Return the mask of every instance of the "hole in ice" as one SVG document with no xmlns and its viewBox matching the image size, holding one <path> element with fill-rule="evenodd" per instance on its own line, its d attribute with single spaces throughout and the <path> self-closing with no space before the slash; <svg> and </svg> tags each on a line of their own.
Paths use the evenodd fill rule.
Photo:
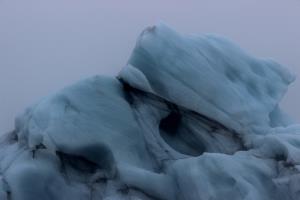
<svg viewBox="0 0 300 200">
<path fill-rule="evenodd" d="M 183 118 L 181 114 L 177 111 L 171 111 L 168 116 L 167 116 L 161 120 L 159 126 L 160 134 L 167 144 L 177 151 L 181 153 L 193 156 L 198 156 L 205 152 L 205 145 L 200 142 L 195 137 L 192 133 L 191 135 L 188 127 L 184 125 Z"/>
<path fill-rule="evenodd" d="M 182 116 L 177 112 L 172 111 L 169 115 L 161 120 L 160 125 L 160 129 L 164 131 L 173 136 L 175 136 L 178 128 L 179 128 L 181 122 L 181 118 Z"/>
<path fill-rule="evenodd" d="M 62 167 L 66 167 L 66 165 L 74 169 L 82 172 L 91 173 L 91 174 L 95 173 L 98 167 L 98 165 L 88 160 L 82 156 L 78 156 L 67 154 L 60 152 L 55 153 L 57 154 L 61 161 L 64 166 Z"/>
</svg>

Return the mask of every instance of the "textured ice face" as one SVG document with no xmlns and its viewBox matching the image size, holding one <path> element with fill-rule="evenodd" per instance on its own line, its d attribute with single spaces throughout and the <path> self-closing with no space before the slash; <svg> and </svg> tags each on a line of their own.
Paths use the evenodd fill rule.
<svg viewBox="0 0 300 200">
<path fill-rule="evenodd" d="M 204 200 L 208 199 L 221 200 L 295 200 L 300 198 L 300 126 L 291 123 L 290 119 L 280 109 L 278 104 L 293 77 L 288 71 L 275 62 L 253 58 L 225 39 L 215 36 L 184 36 L 161 24 L 145 30 L 140 37 L 128 63 L 116 78 L 97 76 L 81 81 L 46 98 L 29 108 L 17 118 L 15 130 L 0 139 L 0 200 L 28 200 L 43 199 L 47 200 L 118 199 L 127 199 Z"/>
<path fill-rule="evenodd" d="M 108 149 L 115 149 L 114 154 L 115 159 L 119 161 L 125 158 L 131 164 L 139 166 L 150 166 L 147 162 L 147 154 L 144 146 L 143 137 L 139 132 L 138 125 L 135 121 L 132 110 L 126 100 L 122 84 L 115 78 L 96 76 L 86 80 L 82 81 L 67 88 L 43 100 L 31 108 L 23 115 L 17 118 L 16 123 L 16 128 L 19 140 L 25 140 L 30 148 L 34 148 L 42 144 L 48 149 L 55 151 L 60 151 L 65 153 L 84 157 L 91 161 L 102 165 L 99 157 L 113 161 L 113 158 L 103 158 L 111 151 Z M 144 156 L 143 162 L 138 163 L 140 154 Z M 84 154 L 87 150 L 87 155 Z"/>
<path fill-rule="evenodd" d="M 129 67 L 124 69 L 120 76 L 125 80 L 129 82 L 133 87 L 146 88 L 151 92 L 168 100 L 176 104 L 197 112 L 226 125 L 228 127 L 240 132 L 246 131 L 250 128 L 268 126 L 270 122 L 269 114 L 276 106 L 286 91 L 288 85 L 293 81 L 294 77 L 280 65 L 270 60 L 264 60 L 255 58 L 248 55 L 239 48 L 226 39 L 211 35 L 193 36 L 185 36 L 175 32 L 161 23 L 160 25 L 146 29 L 141 35 L 129 61 Z M 140 79 L 132 80 L 131 76 L 140 76 Z M 143 77 L 145 81 L 138 81 Z M 132 67 L 136 69 L 127 69 Z"/>
</svg>

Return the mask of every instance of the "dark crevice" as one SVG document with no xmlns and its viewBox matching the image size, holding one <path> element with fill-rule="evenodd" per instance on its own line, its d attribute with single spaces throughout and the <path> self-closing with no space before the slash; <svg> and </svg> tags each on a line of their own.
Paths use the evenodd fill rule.
<svg viewBox="0 0 300 200">
<path fill-rule="evenodd" d="M 205 145 L 200 141 L 195 138 L 193 134 L 189 134 L 189 129 L 185 125 L 183 121 L 183 117 L 179 112 L 177 108 L 178 107 L 174 107 L 167 116 L 160 121 L 159 127 L 160 133 L 165 142 L 177 151 L 184 154 L 194 156 L 198 156 L 205 152 Z"/>
<path fill-rule="evenodd" d="M 182 117 L 179 113 L 175 111 L 171 111 L 169 115 L 161 120 L 159 127 L 160 129 L 161 130 L 167 133 L 171 136 L 176 136 L 176 133 L 180 125 Z"/>
<path fill-rule="evenodd" d="M 99 144 L 95 145 L 90 145 L 70 150 L 66 150 L 66 147 L 64 152 L 60 151 L 56 151 L 56 154 L 60 161 L 60 172 L 68 183 L 71 183 L 74 178 L 78 181 L 88 184 L 93 184 L 97 182 L 102 182 L 116 177 L 116 169 L 114 157 L 109 147 L 103 144 Z M 66 153 L 65 151 L 73 153 Z"/>
<path fill-rule="evenodd" d="M 283 154 L 276 154 L 274 158 L 277 162 L 280 161 L 285 161 L 286 160 L 286 156 Z"/>
<path fill-rule="evenodd" d="M 118 79 L 123 86 L 123 88 L 126 88 L 126 90 L 124 90 L 125 94 L 131 96 L 132 99 L 134 95 L 137 96 L 144 97 L 150 100 L 157 101 L 164 104 L 168 106 L 169 110 L 181 110 L 179 111 L 183 114 L 188 114 L 185 116 L 191 116 L 199 119 L 202 121 L 207 123 L 208 124 L 213 124 L 221 129 L 234 133 L 237 133 L 233 130 L 228 128 L 224 125 L 217 121 L 208 117 L 197 112 L 186 108 L 175 104 L 170 101 L 151 93 L 145 92 L 139 89 L 135 88 L 131 86 L 125 81 L 122 78 L 118 77 Z"/>
<path fill-rule="evenodd" d="M 81 156 L 78 156 L 67 154 L 60 152 L 57 151 L 56 154 L 59 158 L 61 162 L 61 170 L 64 171 L 66 170 L 66 165 L 78 171 L 91 174 L 95 173 L 98 167 L 98 165 L 97 164 L 92 162 Z"/>
<path fill-rule="evenodd" d="M 215 152 L 228 154 L 232 154 L 238 151 L 247 150 L 247 147 L 245 146 L 241 135 L 234 130 L 227 127 L 217 121 L 197 112 L 178 105 L 154 94 L 140 90 L 131 86 L 127 83 L 122 78 L 118 78 L 123 86 L 124 92 L 126 95 L 126 99 L 133 109 L 134 109 L 133 103 L 137 103 L 139 101 L 154 107 L 158 109 L 170 113 L 162 119 L 159 124 L 159 128 L 160 134 L 164 141 L 172 148 L 180 153 L 192 156 L 198 156 L 205 152 Z M 227 146 L 222 143 L 224 139 L 229 142 Z M 199 130 L 194 130 L 193 126 L 194 122 L 196 127 L 199 126 Z"/>
<path fill-rule="evenodd" d="M 121 83 L 123 87 L 124 95 L 126 101 L 131 105 L 134 103 L 134 99 L 130 92 L 132 89 L 132 87 L 127 83 L 121 79 L 118 80 L 121 82 Z"/>
<path fill-rule="evenodd" d="M 12 200 L 12 196 L 11 191 L 7 191 L 6 194 L 7 192 L 7 200 Z"/>
<path fill-rule="evenodd" d="M 35 148 L 31 150 L 32 156 L 32 158 L 35 158 L 36 154 L 36 150 L 37 151 L 41 149 L 46 149 L 46 146 L 43 144 L 41 143 L 37 145 L 34 147 Z"/>
</svg>

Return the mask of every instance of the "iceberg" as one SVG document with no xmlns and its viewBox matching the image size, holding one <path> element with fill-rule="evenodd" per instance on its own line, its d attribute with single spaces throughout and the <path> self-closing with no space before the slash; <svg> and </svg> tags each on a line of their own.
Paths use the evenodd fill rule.
<svg viewBox="0 0 300 200">
<path fill-rule="evenodd" d="M 272 60 L 253 57 L 227 39 L 214 35 L 183 35 L 161 23 L 143 30 L 128 62 L 116 77 L 96 76 L 80 81 L 43 99 L 26 110 L 15 119 L 15 130 L 2 136 L 0 140 L 0 200 L 67 200 L 71 199 L 78 200 L 122 200 L 129 199 L 152 200 L 156 199 L 169 200 L 295 200 L 300 199 L 300 125 L 296 124 L 279 106 L 280 101 L 295 78 L 287 69 Z"/>
</svg>

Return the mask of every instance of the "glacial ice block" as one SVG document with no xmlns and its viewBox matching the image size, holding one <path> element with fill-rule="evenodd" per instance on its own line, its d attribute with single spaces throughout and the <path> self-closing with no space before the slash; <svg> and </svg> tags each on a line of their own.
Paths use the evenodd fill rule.
<svg viewBox="0 0 300 200">
<path fill-rule="evenodd" d="M 283 112 L 278 104 L 294 77 L 285 69 L 274 61 L 259 59 L 250 56 L 226 39 L 210 35 L 192 36 L 180 34 L 162 24 L 144 30 L 139 39 L 128 62 L 117 77 L 95 76 L 78 82 L 41 100 L 17 117 L 14 130 L 0 138 L 0 200 L 126 200 L 130 199 L 145 200 L 300 200 L 300 125 L 291 123 L 290 117 Z"/>
<path fill-rule="evenodd" d="M 134 87 L 147 91 L 166 99 L 174 103 L 202 114 L 221 123 L 234 130 L 241 132 L 252 130 L 256 128 L 269 126 L 270 123 L 269 114 L 277 105 L 286 91 L 288 85 L 295 79 L 286 68 L 271 60 L 257 59 L 247 54 L 242 50 L 231 42 L 223 38 L 212 35 L 203 35 L 199 36 L 179 34 L 163 24 L 148 28 L 141 34 L 130 58 L 128 66 L 122 70 L 120 77 Z"/>
</svg>

